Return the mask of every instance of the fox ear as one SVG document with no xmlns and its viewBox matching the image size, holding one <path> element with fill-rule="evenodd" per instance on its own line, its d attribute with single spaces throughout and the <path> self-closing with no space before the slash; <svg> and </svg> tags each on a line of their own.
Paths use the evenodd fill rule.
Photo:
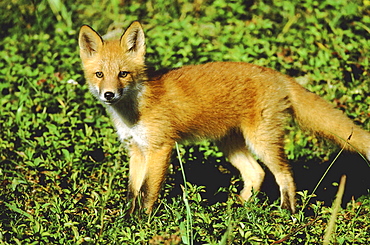
<svg viewBox="0 0 370 245">
<path fill-rule="evenodd" d="M 90 27 L 86 25 L 83 25 L 80 30 L 79 34 L 79 38 L 80 56 L 85 56 L 89 57 L 94 55 L 95 53 L 99 51 L 103 44 L 103 40 L 101 36 L 94 30 Z"/>
<path fill-rule="evenodd" d="M 122 36 L 120 40 L 120 41 L 122 48 L 128 52 L 130 52 L 134 53 L 138 56 L 140 56 L 144 57 L 145 53 L 145 37 L 144 32 L 141 25 L 138 21 L 134 21 L 126 30 Z"/>
</svg>

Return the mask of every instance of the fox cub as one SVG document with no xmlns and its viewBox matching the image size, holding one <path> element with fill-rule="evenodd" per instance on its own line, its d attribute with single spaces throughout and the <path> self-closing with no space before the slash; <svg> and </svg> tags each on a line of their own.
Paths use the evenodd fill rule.
<svg viewBox="0 0 370 245">
<path fill-rule="evenodd" d="M 295 212 L 295 186 L 291 170 L 284 156 L 283 143 L 284 128 L 291 114 L 302 126 L 342 145 L 351 134 L 347 150 L 360 152 L 370 160 L 370 133 L 357 126 L 349 119 L 318 96 L 306 90 L 292 78 L 271 69 L 240 62 L 219 62 L 187 66 L 154 76 L 147 75 L 145 63 L 145 39 L 143 30 L 139 22 L 133 22 L 124 33 L 119 40 L 106 41 L 88 25 L 81 26 L 79 37 L 80 54 L 86 79 L 92 93 L 105 104 L 121 141 L 127 142 L 130 157 L 129 170 L 129 190 L 128 197 L 131 202 L 131 213 L 135 208 L 135 203 L 150 213 L 156 201 L 169 164 L 169 160 L 175 141 L 187 140 L 208 139 L 214 140 L 219 148 L 233 165 L 239 170 L 244 181 L 244 188 L 239 195 L 247 201 L 251 196 L 253 190 L 258 192 L 264 179 L 264 170 L 255 159 L 253 155 L 257 156 L 272 172 L 280 189 L 281 197 L 281 207 Z"/>
</svg>

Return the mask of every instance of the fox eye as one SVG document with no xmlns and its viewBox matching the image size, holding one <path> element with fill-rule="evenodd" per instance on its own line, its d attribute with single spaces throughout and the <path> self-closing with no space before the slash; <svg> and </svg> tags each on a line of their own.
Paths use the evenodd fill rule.
<svg viewBox="0 0 370 245">
<path fill-rule="evenodd" d="M 101 78 L 104 76 L 103 72 L 97 72 L 95 73 L 96 77 Z"/>
<path fill-rule="evenodd" d="M 120 71 L 118 76 L 121 78 L 122 78 L 126 77 L 129 73 L 130 72 L 124 71 Z"/>
</svg>

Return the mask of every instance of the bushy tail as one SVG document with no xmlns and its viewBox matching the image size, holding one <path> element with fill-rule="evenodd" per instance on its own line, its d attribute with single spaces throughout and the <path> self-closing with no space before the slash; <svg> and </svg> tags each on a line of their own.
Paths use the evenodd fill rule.
<svg viewBox="0 0 370 245">
<path fill-rule="evenodd" d="M 347 138 L 349 145 L 347 143 L 346 150 L 354 152 L 358 151 L 370 161 L 370 133 L 362 129 L 356 125 L 339 110 L 336 109 L 329 103 L 315 94 L 308 91 L 297 83 L 292 78 L 289 83 L 290 96 L 294 115 L 297 120 L 303 127 L 308 129 L 315 133 L 316 133 L 335 142 L 341 146 L 345 145 Z"/>
</svg>

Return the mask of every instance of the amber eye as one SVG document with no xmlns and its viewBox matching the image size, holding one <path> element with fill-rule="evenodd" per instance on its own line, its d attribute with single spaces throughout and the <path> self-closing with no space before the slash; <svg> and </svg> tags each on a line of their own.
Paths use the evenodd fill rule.
<svg viewBox="0 0 370 245">
<path fill-rule="evenodd" d="M 101 78 L 104 76 L 103 72 L 97 72 L 95 73 L 96 77 Z"/>
<path fill-rule="evenodd" d="M 124 71 L 120 71 L 118 76 L 121 78 L 125 78 L 129 73 L 130 72 Z"/>
</svg>

